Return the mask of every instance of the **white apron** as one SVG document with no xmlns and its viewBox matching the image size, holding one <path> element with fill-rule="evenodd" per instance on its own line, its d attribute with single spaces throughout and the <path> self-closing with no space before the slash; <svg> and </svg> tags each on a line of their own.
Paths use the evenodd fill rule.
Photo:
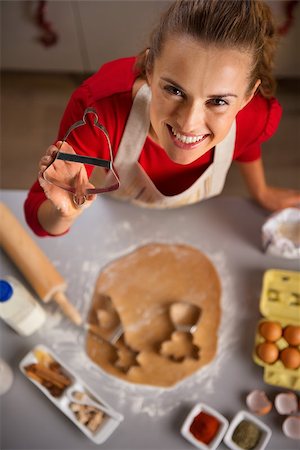
<svg viewBox="0 0 300 450">
<path fill-rule="evenodd" d="M 189 204 L 195 203 L 207 198 L 218 195 L 222 191 L 225 181 L 227 173 L 231 164 L 234 150 L 236 130 L 236 123 L 234 122 L 229 132 L 222 142 L 215 147 L 213 162 L 210 165 L 200 177 L 185 191 L 179 194 L 171 196 L 165 196 L 158 190 L 138 161 L 142 149 L 148 134 L 150 124 L 149 109 L 151 97 L 151 92 L 148 85 L 144 84 L 139 90 L 135 97 L 126 125 L 114 163 L 115 168 L 120 178 L 120 188 L 109 195 L 119 199 L 126 200 L 144 207 L 161 208 L 174 208 Z M 111 177 L 109 173 L 107 177 Z"/>
</svg>

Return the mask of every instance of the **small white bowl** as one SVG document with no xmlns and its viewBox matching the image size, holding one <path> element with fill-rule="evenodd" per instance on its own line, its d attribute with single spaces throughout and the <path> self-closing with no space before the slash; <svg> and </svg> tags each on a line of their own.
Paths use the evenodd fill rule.
<svg viewBox="0 0 300 450">
<path fill-rule="evenodd" d="M 182 436 L 195 446 L 202 450 L 215 450 L 220 443 L 227 429 L 228 425 L 228 420 L 217 411 L 209 406 L 203 403 L 197 403 L 193 408 L 188 415 L 184 422 L 182 426 L 181 431 Z M 216 435 L 208 445 L 202 442 L 195 437 L 190 431 L 190 427 L 194 419 L 200 412 L 204 412 L 210 415 L 215 417 L 218 421 L 220 425 Z"/>
<path fill-rule="evenodd" d="M 262 244 L 265 252 L 269 253 L 275 256 L 291 259 L 299 259 L 300 255 L 300 243 L 299 239 L 300 229 L 300 208 L 287 208 L 272 214 L 265 222 L 262 227 Z"/>
<path fill-rule="evenodd" d="M 272 434 L 271 429 L 255 416 L 246 411 L 239 411 L 232 420 L 230 424 L 226 434 L 224 438 L 224 442 L 230 449 L 235 450 L 241 450 L 241 447 L 236 444 L 232 439 L 232 436 L 236 428 L 242 420 L 246 420 L 255 424 L 259 428 L 261 432 L 261 436 L 257 444 L 252 450 L 263 450 L 266 446 L 270 439 Z"/>
</svg>

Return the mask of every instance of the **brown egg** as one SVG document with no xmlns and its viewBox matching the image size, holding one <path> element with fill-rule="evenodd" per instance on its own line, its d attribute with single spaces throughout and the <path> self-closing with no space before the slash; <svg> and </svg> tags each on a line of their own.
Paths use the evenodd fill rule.
<svg viewBox="0 0 300 450">
<path fill-rule="evenodd" d="M 298 326 L 288 325 L 284 330 L 283 335 L 286 341 L 291 345 L 296 346 L 300 345 L 300 326 Z"/>
<path fill-rule="evenodd" d="M 279 354 L 279 350 L 275 344 L 271 342 L 265 341 L 257 346 L 256 352 L 259 358 L 263 361 L 270 364 L 275 362 L 278 358 Z"/>
<path fill-rule="evenodd" d="M 282 335 L 282 328 L 279 322 L 265 321 L 259 325 L 259 334 L 267 340 L 273 342 L 278 340 Z"/>
<path fill-rule="evenodd" d="M 280 358 L 284 366 L 289 369 L 297 369 L 300 365 L 300 353 L 298 349 L 293 347 L 287 347 L 280 352 Z"/>
</svg>

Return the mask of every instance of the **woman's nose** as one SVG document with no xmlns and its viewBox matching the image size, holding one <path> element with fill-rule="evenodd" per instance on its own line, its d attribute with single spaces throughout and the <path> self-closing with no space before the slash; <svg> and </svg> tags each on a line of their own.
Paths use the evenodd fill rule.
<svg viewBox="0 0 300 450">
<path fill-rule="evenodd" d="M 202 105 L 197 104 L 193 103 L 189 104 L 181 105 L 180 111 L 178 111 L 178 124 L 183 132 L 187 133 L 196 134 L 204 131 L 205 123 L 205 112 Z"/>
</svg>

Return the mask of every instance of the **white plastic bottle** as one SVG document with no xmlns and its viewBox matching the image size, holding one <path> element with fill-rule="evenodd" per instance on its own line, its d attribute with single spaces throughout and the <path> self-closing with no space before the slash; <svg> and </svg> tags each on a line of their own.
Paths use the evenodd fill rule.
<svg viewBox="0 0 300 450">
<path fill-rule="evenodd" d="M 5 276 L 0 281 L 0 317 L 15 330 L 18 334 L 26 336 L 33 334 L 37 329 L 41 327 L 46 318 L 45 312 L 36 299 L 32 295 L 18 280 L 11 276 Z"/>
</svg>

